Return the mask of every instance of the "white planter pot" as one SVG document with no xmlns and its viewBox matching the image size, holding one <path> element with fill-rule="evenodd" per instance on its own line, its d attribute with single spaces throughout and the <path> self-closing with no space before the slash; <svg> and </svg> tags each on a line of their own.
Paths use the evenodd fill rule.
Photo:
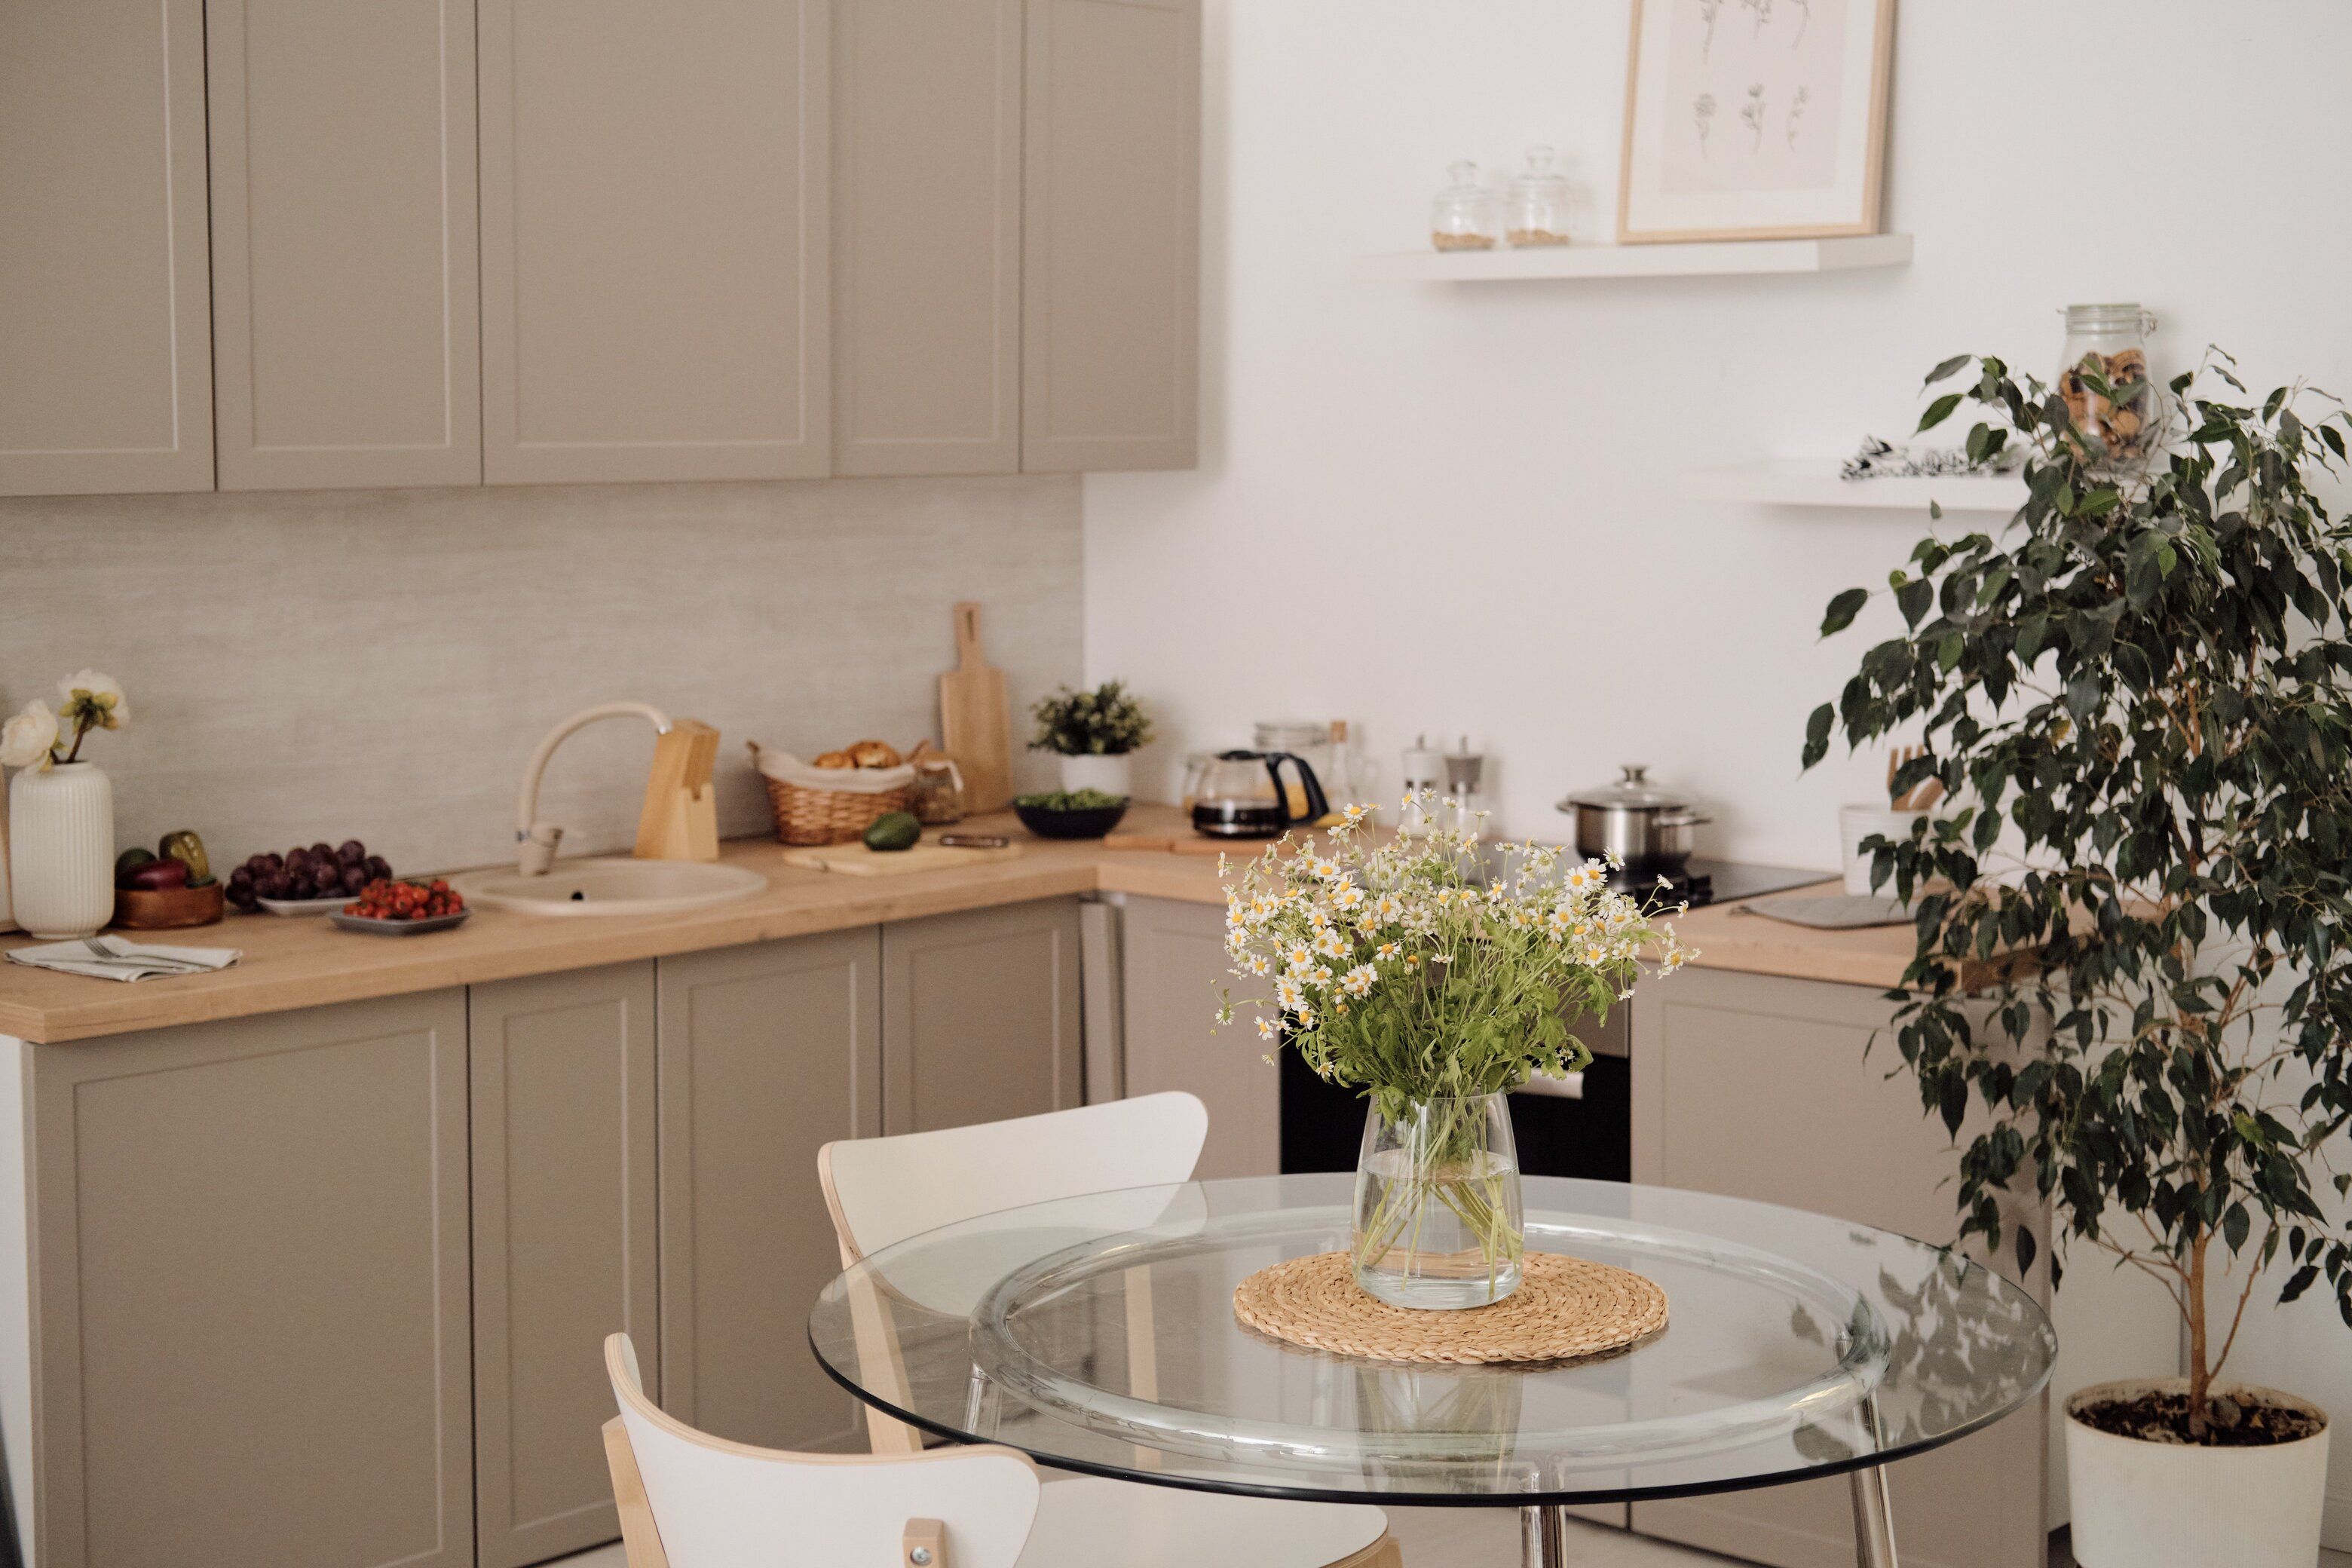
<svg viewBox="0 0 2352 1568">
<path fill-rule="evenodd" d="M 1131 795 L 1131 754 L 1065 756 L 1060 759 L 1062 788 L 1066 792 L 1091 789 L 1123 797 Z"/>
<path fill-rule="evenodd" d="M 10 891 L 13 917 L 33 936 L 59 941 L 94 934 L 113 916 L 113 826 L 110 782 L 94 763 L 79 763 L 17 773 L 9 788 Z"/>
<path fill-rule="evenodd" d="M 2148 1442 L 2103 1432 L 2075 1418 L 2074 1412 L 2086 1405 L 2152 1392 L 2184 1393 L 2185 1378 L 2107 1383 L 2078 1390 L 2068 1401 L 2065 1430 L 2074 1555 L 2084 1568 L 2309 1568 L 2317 1561 L 2326 1488 L 2329 1433 L 2326 1428 L 2301 1441 L 2262 1447 L 2208 1447 Z M 2309 1411 L 2326 1420 L 2325 1412 L 2295 1396 L 2256 1385 L 2216 1384 L 2215 1392 Z"/>
</svg>

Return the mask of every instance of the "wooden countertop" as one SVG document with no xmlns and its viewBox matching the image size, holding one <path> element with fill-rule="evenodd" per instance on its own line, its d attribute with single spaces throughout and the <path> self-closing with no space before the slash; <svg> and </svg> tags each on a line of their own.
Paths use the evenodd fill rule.
<svg viewBox="0 0 2352 1568">
<path fill-rule="evenodd" d="M 127 984 L 0 963 L 0 1033 L 35 1043 L 67 1043 L 134 1031 L 556 972 L 1098 890 L 1209 903 L 1221 902 L 1217 856 L 1030 839 L 1009 815 L 970 821 L 968 830 L 1009 832 L 1024 850 L 1010 860 L 881 878 L 835 875 L 787 866 L 773 840 L 741 840 L 723 846 L 722 860 L 761 871 L 771 884 L 760 896 L 707 909 L 657 916 L 546 918 L 483 908 L 456 931 L 395 940 L 344 931 L 325 920 L 236 916 L 216 926 L 151 935 L 157 942 L 236 947 L 245 954 L 238 965 L 212 974 L 152 979 Z M 1895 984 L 1911 953 L 1908 926 L 1845 933 L 1811 931 L 1736 912 L 1734 906 L 1695 911 L 1680 923 L 1685 940 L 1700 949 L 1699 965 L 1882 987 Z M 1188 835 L 1173 807 L 1139 805 L 1121 831 Z M 22 936 L 0 940 L 0 950 L 31 942 Z"/>
</svg>

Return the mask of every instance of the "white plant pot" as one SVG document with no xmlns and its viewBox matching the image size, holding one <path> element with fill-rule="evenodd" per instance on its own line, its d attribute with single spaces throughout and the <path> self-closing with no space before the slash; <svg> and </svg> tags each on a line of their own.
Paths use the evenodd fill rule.
<svg viewBox="0 0 2352 1568">
<path fill-rule="evenodd" d="M 1131 795 L 1131 754 L 1114 754 L 1064 755 L 1060 759 L 1062 788 L 1066 792 L 1092 789 L 1112 795 L 1126 796 Z"/>
<path fill-rule="evenodd" d="M 104 927 L 113 915 L 113 823 L 110 782 L 95 763 L 77 763 L 17 773 L 9 788 L 10 894 L 14 920 L 35 937 L 59 940 L 89 936 Z"/>
<path fill-rule="evenodd" d="M 2295 1442 L 2259 1447 L 2210 1447 L 2149 1442 L 2103 1432 L 2078 1420 L 2074 1413 L 2086 1405 L 2152 1392 L 2185 1393 L 2185 1378 L 2114 1382 L 2080 1389 L 2067 1400 L 2065 1433 L 2074 1555 L 2084 1568 L 2311 1568 L 2318 1557 L 2327 1469 L 2328 1429 Z M 2324 1410 L 2294 1396 L 2258 1385 L 2216 1384 L 2213 1392 L 2303 1410 L 2326 1419 Z"/>
</svg>

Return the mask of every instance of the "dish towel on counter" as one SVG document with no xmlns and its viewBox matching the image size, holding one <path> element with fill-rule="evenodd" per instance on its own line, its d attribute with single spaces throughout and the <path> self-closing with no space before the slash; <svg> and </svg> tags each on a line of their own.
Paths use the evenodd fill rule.
<svg viewBox="0 0 2352 1568">
<path fill-rule="evenodd" d="M 11 950 L 5 956 L 20 964 L 103 979 L 128 982 L 160 976 L 215 972 L 236 963 L 243 957 L 240 950 L 136 944 L 119 937 L 102 935 L 92 938 Z"/>
</svg>

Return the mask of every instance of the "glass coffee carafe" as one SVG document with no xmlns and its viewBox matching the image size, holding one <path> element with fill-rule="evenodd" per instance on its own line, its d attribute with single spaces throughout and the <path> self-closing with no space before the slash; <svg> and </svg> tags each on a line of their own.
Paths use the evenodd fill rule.
<svg viewBox="0 0 2352 1568">
<path fill-rule="evenodd" d="M 1314 823 L 1329 813 L 1329 805 L 1312 766 L 1294 752 L 1230 750 L 1201 761 L 1197 778 L 1186 781 L 1193 827 L 1206 836 L 1241 839 L 1274 837 L 1294 826 Z M 1303 810 L 1295 810 L 1281 771 L 1285 763 L 1293 765 L 1305 803 Z"/>
</svg>

